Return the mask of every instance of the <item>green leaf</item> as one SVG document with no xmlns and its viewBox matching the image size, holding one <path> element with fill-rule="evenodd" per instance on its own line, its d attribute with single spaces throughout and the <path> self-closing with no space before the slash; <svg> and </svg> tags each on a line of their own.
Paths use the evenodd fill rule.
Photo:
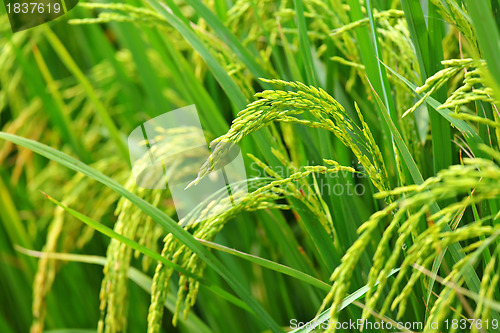
<svg viewBox="0 0 500 333">
<path fill-rule="evenodd" d="M 141 198 L 125 189 L 122 185 L 85 164 L 59 151 L 38 142 L 7 133 L 0 132 L 0 138 L 1 138 L 22 146 L 65 166 L 75 171 L 81 172 L 85 175 L 102 183 L 130 201 L 148 215 L 156 222 L 180 241 L 196 254 L 210 267 L 220 275 L 252 310 L 261 321 L 274 332 L 282 332 L 281 328 L 243 286 L 238 280 L 234 278 L 230 270 L 226 267 L 211 253 L 200 244 L 193 236 L 180 226 L 171 218 L 157 208 L 152 205 Z"/>
<path fill-rule="evenodd" d="M 243 109 L 247 102 L 247 100 L 239 88 L 230 77 L 226 71 L 222 67 L 195 33 L 191 27 L 187 25 L 183 16 L 175 15 L 171 8 L 168 7 L 164 4 L 155 0 L 146 0 L 160 15 L 166 19 L 168 23 L 178 31 L 193 48 L 205 61 L 224 91 L 225 91 L 228 97 L 237 109 Z"/>
<path fill-rule="evenodd" d="M 317 77 L 314 69 L 314 65 L 311 52 L 311 47 L 309 42 L 309 38 L 307 32 L 307 27 L 302 0 L 294 0 L 294 2 L 296 13 L 296 17 L 299 36 L 299 46 L 302 57 L 303 58 L 306 75 L 307 80 L 309 85 L 318 86 Z"/>
<path fill-rule="evenodd" d="M 327 291 L 330 291 L 331 287 L 330 285 L 309 275 L 297 270 L 281 264 L 253 255 L 232 249 L 222 245 L 204 240 L 198 239 L 200 242 L 208 247 L 242 258 L 258 265 L 295 278 Z"/>
<path fill-rule="evenodd" d="M 311 332 L 314 328 L 319 326 L 322 323 L 330 319 L 331 307 L 320 314 L 314 319 L 309 322 L 301 328 L 300 327 L 290 332 L 291 333 L 307 333 Z M 339 312 L 345 308 L 352 303 L 357 300 L 364 296 L 371 288 L 366 285 L 359 289 L 344 299 L 342 303 L 339 308 Z M 399 268 L 392 270 L 387 276 L 388 278 L 400 270 Z M 378 285 L 379 282 L 377 281 L 372 288 Z"/>
<path fill-rule="evenodd" d="M 488 69 L 491 75 L 490 79 L 496 88 L 497 99 L 500 95 L 500 34 L 493 18 L 491 8 L 486 0 L 465 0 L 468 12 L 473 22 L 482 55 L 486 60 L 488 65 Z M 498 2 L 498 0 L 493 0 L 492 2 Z"/>
<path fill-rule="evenodd" d="M 107 261 L 106 257 L 92 255 L 88 255 L 68 253 L 46 252 L 34 251 L 16 245 L 16 250 L 28 256 L 39 258 L 48 258 L 50 259 L 99 265 L 104 266 Z M 179 319 L 180 323 L 192 332 L 207 333 L 212 333 L 209 327 L 197 316 L 192 311 L 188 315 L 187 319 L 184 319 L 181 315 Z M 141 271 L 134 267 L 129 267 L 127 273 L 129 278 L 145 291 L 149 294 L 151 294 L 152 278 Z M 175 312 L 176 297 L 172 293 L 168 293 L 165 303 L 166 308 L 173 313 Z M 51 330 L 43 332 L 63 332 L 67 330 Z"/>
<path fill-rule="evenodd" d="M 124 158 L 128 160 L 129 156 L 127 147 L 124 140 L 109 114 L 104 105 L 100 100 L 91 83 L 75 62 L 63 44 L 54 32 L 44 24 L 40 27 L 43 28 L 45 33 L 44 34 L 64 64 L 72 74 L 73 74 L 85 91 L 90 101 L 93 103 L 98 115 L 106 128 L 109 132 L 111 138 L 116 144 L 117 148 Z"/>
<path fill-rule="evenodd" d="M 421 5 L 421 1 L 402 0 L 402 5 L 408 25 L 419 64 L 422 82 L 435 73 L 443 68 L 441 62 L 443 59 L 443 49 L 442 45 L 443 33 L 443 23 L 435 6 L 428 0 L 425 1 L 427 8 L 427 12 L 423 13 Z M 448 167 L 453 163 L 452 152 L 452 144 L 451 128 L 442 117 L 431 109 L 428 109 L 431 126 L 433 159 L 434 174 Z M 438 99 L 441 100 L 446 98 L 446 87 L 441 87 L 433 96 Z M 426 15 L 427 20 L 423 17 Z"/>
<path fill-rule="evenodd" d="M 486 157 L 485 153 L 479 148 L 480 144 L 484 144 L 483 141 L 475 130 L 465 121 L 452 116 L 452 112 L 448 109 L 444 108 L 439 108 L 442 104 L 433 98 L 429 97 L 424 101 L 428 104 L 435 110 L 441 114 L 448 122 L 459 130 L 462 134 L 474 153 L 476 157 Z M 389 67 L 382 62 L 382 63 L 388 70 L 402 81 L 409 87 L 412 89 L 416 96 L 421 97 L 416 91 L 417 86 L 409 81 Z"/>
<path fill-rule="evenodd" d="M 418 185 L 423 183 L 423 179 L 414 160 L 397 130 L 387 113 L 382 112 L 385 120 L 392 132 L 396 144 L 416 184 Z M 464 275 L 467 286 L 474 292 L 479 292 L 481 284 L 477 273 L 471 265 L 465 265 L 464 269 L 468 273 Z M 454 243 L 449 246 L 450 253 L 455 263 L 464 258 L 465 256 L 459 243 Z M 441 210 L 436 202 L 432 202 L 430 206 L 431 213 L 436 213 Z M 383 108 L 384 106 L 379 96 L 375 93 L 378 104 Z M 444 229 L 446 231 L 452 231 L 448 224 L 445 224 Z M 438 267 L 441 263 L 437 263 Z"/>
</svg>

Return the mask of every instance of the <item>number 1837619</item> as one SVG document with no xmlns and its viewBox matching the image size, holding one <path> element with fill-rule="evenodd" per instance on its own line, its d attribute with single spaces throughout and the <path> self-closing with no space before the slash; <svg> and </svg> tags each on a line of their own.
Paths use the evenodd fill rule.
<svg viewBox="0 0 500 333">
<path fill-rule="evenodd" d="M 40 14 L 45 13 L 60 13 L 61 9 L 61 5 L 58 3 L 41 3 L 33 2 L 29 3 L 7 3 L 6 5 L 7 11 L 10 15 L 10 13 L 20 14 L 21 13 L 25 14 L 32 13 L 30 14 L 38 13 Z"/>
</svg>

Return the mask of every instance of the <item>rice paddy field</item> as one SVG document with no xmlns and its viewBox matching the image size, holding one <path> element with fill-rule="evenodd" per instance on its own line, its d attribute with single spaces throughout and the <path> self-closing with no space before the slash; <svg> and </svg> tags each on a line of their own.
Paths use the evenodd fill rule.
<svg viewBox="0 0 500 333">
<path fill-rule="evenodd" d="M 0 333 L 175 332 L 189 333 L 368 332 L 500 332 L 500 4 L 498 0 L 105 0 L 79 3 L 66 14 L 47 23 L 13 33 L 9 24 L 7 1 L 0 9 Z M 225 175 L 222 190 L 181 208 L 175 183 L 188 180 L 190 190 L 212 178 L 230 162 L 237 161 L 244 177 L 235 188 Z M 196 109 L 196 127 L 159 128 L 155 137 L 131 142 L 131 134 L 171 112 Z M 180 168 L 194 155 L 182 145 L 204 146 L 203 161 Z M 164 156 L 159 173 L 152 172 L 146 156 L 152 152 Z M 150 184 L 138 179 L 138 170 Z"/>
</svg>

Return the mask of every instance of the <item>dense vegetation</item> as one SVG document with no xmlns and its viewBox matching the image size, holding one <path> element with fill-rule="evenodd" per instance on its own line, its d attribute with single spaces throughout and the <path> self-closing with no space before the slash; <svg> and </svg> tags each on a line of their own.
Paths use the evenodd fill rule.
<svg viewBox="0 0 500 333">
<path fill-rule="evenodd" d="M 318 331 L 334 331 L 335 325 L 366 318 L 368 323 L 427 323 L 426 327 L 384 328 L 366 331 L 497 332 L 500 322 L 500 16 L 498 0 L 284 0 L 136 1 L 81 3 L 61 19 L 12 35 L 3 6 L 0 21 L 0 332 L 9 332 L 239 332 L 310 332 L 311 326 L 297 327 L 317 318 Z M 198 211 L 179 221 L 168 190 L 139 189 L 132 175 L 126 136 L 137 126 L 163 113 L 192 104 L 197 107 L 208 142 L 238 144 L 244 155 L 248 177 L 248 191 L 234 207 L 201 221 Z M 347 326 L 336 331 L 358 332 L 360 327 Z M 206 164 L 199 172 L 199 180 L 210 171 Z"/>
</svg>

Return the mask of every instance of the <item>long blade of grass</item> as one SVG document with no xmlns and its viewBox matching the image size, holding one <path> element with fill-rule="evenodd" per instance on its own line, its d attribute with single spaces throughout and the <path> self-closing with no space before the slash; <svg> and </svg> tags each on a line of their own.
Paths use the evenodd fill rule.
<svg viewBox="0 0 500 333">
<path fill-rule="evenodd" d="M 321 313 L 318 317 L 305 324 L 301 329 L 300 327 L 290 332 L 291 333 L 308 333 L 312 331 L 316 328 L 322 323 L 330 319 L 330 315 L 331 307 Z M 364 296 L 371 288 L 366 285 L 365 286 L 357 290 L 353 293 L 344 299 L 340 307 L 339 306 L 339 311 L 343 310 L 346 307 Z M 387 276 L 387 278 L 397 273 L 401 269 L 397 268 L 392 270 Z M 372 288 L 378 285 L 379 282 L 377 281 Z"/>
<path fill-rule="evenodd" d="M 95 229 L 105 235 L 113 239 L 120 241 L 133 249 L 156 260 L 161 262 L 166 266 L 171 268 L 198 281 L 207 287 L 211 291 L 232 303 L 246 310 L 251 313 L 253 312 L 248 306 L 235 297 L 216 286 L 214 286 L 204 279 L 183 268 L 182 266 L 173 263 L 162 256 L 158 253 L 120 234 L 100 223 L 91 219 L 88 217 L 66 206 L 60 202 L 44 193 L 45 196 L 53 203 L 60 207 L 79 220 Z"/>
<path fill-rule="evenodd" d="M 315 68 L 312 53 L 311 44 L 309 40 L 307 23 L 304 10 L 304 4 L 302 0 L 294 0 L 294 5 L 296 13 L 296 22 L 299 39 L 299 49 L 305 72 L 306 84 L 319 87 L 318 75 Z M 342 221 L 338 226 L 338 232 L 346 235 L 345 239 L 342 239 L 343 247 L 349 247 L 357 236 L 352 228 L 346 228 L 347 225 L 356 225 L 360 219 L 352 201 L 347 200 L 342 196 L 329 196 L 325 198 L 331 208 L 333 219 L 337 221 Z M 305 148 L 313 150 L 318 147 L 319 152 L 315 152 L 318 156 L 320 161 L 322 156 L 335 156 L 335 152 L 332 144 L 333 140 L 333 136 L 329 133 L 325 131 L 314 131 L 311 129 L 300 129 L 302 136 L 309 135 L 315 140 L 316 144 Z M 323 179 L 331 189 L 337 186 L 343 186 L 347 181 L 346 179 L 328 178 Z M 313 119 L 309 115 L 305 119 Z"/>
<path fill-rule="evenodd" d="M 302 57 L 304 64 L 308 84 L 312 85 L 317 86 L 317 76 L 315 72 L 311 51 L 311 47 L 309 42 L 309 38 L 307 34 L 307 27 L 302 0 L 294 0 L 294 5 L 295 5 L 297 25 L 299 37 L 299 46 Z"/>
<path fill-rule="evenodd" d="M 79 82 L 87 94 L 89 100 L 93 103 L 98 115 L 106 128 L 109 132 L 111 138 L 115 143 L 120 154 L 127 160 L 129 158 L 127 146 L 117 127 L 114 123 L 104 105 L 100 100 L 90 82 L 75 62 L 63 44 L 54 32 L 44 24 L 40 27 L 43 28 L 45 33 L 45 37 L 49 40 L 53 48 L 67 68 L 75 77 Z"/>
<path fill-rule="evenodd" d="M 60 92 L 58 89 L 57 84 L 54 80 L 41 53 L 36 45 L 33 45 L 33 54 L 41 73 L 53 98 L 54 102 L 57 106 L 53 108 L 53 110 L 60 125 L 62 134 L 69 139 L 69 143 L 71 144 L 75 151 L 85 162 L 90 163 L 92 160 L 89 152 L 85 150 L 84 145 L 80 138 L 71 130 L 71 121 L 69 117 L 70 112 L 62 97 Z"/>
<path fill-rule="evenodd" d="M 227 72 L 220 64 L 194 32 L 188 24 L 182 14 L 175 14 L 178 10 L 174 10 L 155 0 L 146 0 L 158 13 L 166 19 L 168 23 L 174 27 L 185 39 L 192 47 L 205 61 L 208 67 L 234 106 L 235 110 L 243 110 L 249 101 L 243 94 L 241 90 L 238 86 L 231 78 Z M 273 140 L 269 133 L 264 130 L 262 134 L 261 132 L 256 133 L 255 138 L 258 147 L 266 158 L 267 162 L 273 165 L 277 165 L 281 164 L 277 158 L 266 149 L 262 149 L 268 146 Z"/>
<path fill-rule="evenodd" d="M 146 0 L 160 15 L 166 19 L 169 24 L 173 26 L 200 55 L 205 61 L 208 67 L 212 72 L 232 103 L 238 110 L 244 108 L 248 101 L 242 93 L 240 89 L 234 82 L 203 43 L 194 32 L 192 28 L 185 23 L 180 17 L 175 15 L 171 8 L 162 3 L 155 0 Z"/>
<path fill-rule="evenodd" d="M 385 99 L 387 112 L 394 110 L 392 97 L 386 98 L 387 95 L 383 86 L 384 80 L 384 73 L 381 72 L 377 63 L 377 57 L 380 57 L 379 52 L 375 47 L 377 45 L 368 27 L 363 26 L 355 30 L 356 37 L 359 47 L 360 57 L 362 62 L 365 67 L 366 76 L 370 79 L 374 89 L 377 93 Z M 383 139 L 384 149 L 381 149 L 382 153 L 386 159 L 388 165 L 396 165 L 394 154 L 394 149 L 390 130 L 384 121 L 381 125 L 382 129 L 381 134 Z M 366 19 L 361 6 L 361 2 L 357 0 L 349 0 L 349 4 L 351 8 L 350 15 L 353 22 Z M 391 113 L 391 118 L 395 119 Z"/>
<path fill-rule="evenodd" d="M 161 262 L 166 266 L 171 268 L 196 280 L 201 280 L 201 277 L 197 276 L 183 268 L 183 267 L 172 262 L 161 256 L 161 255 L 154 251 L 141 245 L 134 241 L 118 233 L 104 225 L 80 213 L 56 200 L 47 194 L 42 192 L 43 195 L 53 203 L 61 208 L 82 222 L 110 238 L 117 240 L 138 251 L 145 255 L 149 256 L 154 259 Z"/>
<path fill-rule="evenodd" d="M 482 54 L 482 55 L 486 60 L 488 65 L 488 69 L 491 74 L 490 79 L 491 82 L 496 89 L 497 99 L 500 95 L 500 34 L 497 25 L 496 25 L 489 5 L 486 0 L 465 0 L 468 12 L 476 30 L 477 37 Z M 497 2 L 498 4 L 498 0 L 493 0 L 492 3 Z"/>
<path fill-rule="evenodd" d="M 495 311 L 492 312 L 493 317 L 497 320 L 500 320 L 498 316 L 498 311 L 500 311 L 500 303 L 496 300 L 491 299 L 487 298 L 480 294 L 459 286 L 453 283 L 448 281 L 423 267 L 417 264 L 414 264 L 413 267 L 421 272 L 426 275 L 433 278 L 434 280 L 443 285 L 478 302 L 482 302 Z M 490 245 L 494 242 L 497 237 L 498 237 L 499 233 L 496 233 L 488 239 L 481 245 L 480 250 L 476 251 L 476 252 L 480 253 L 486 249 Z"/>
<path fill-rule="evenodd" d="M 39 258 L 48 258 L 50 259 L 99 265 L 104 266 L 107 261 L 106 257 L 91 255 L 86 255 L 69 253 L 47 252 L 43 252 L 26 249 L 20 246 L 15 246 L 16 250 L 28 256 Z M 190 311 L 186 320 L 182 316 L 178 319 L 182 325 L 194 332 L 207 333 L 211 333 L 213 332 L 197 315 Z M 145 273 L 134 267 L 129 267 L 127 273 L 129 278 L 145 291 L 150 294 L 151 292 L 152 278 L 145 274 Z M 175 296 L 169 293 L 165 302 L 165 307 L 174 314 L 175 311 L 175 305 L 176 301 Z"/>
<path fill-rule="evenodd" d="M 17 58 L 25 78 L 26 86 L 32 93 L 37 95 L 41 100 L 45 108 L 54 127 L 59 130 L 64 141 L 69 143 L 73 148 L 76 154 L 83 160 L 88 163 L 91 161 L 90 154 L 83 150 L 83 144 L 79 142 L 75 135 L 71 130 L 70 122 L 66 109 L 61 109 L 60 101 L 55 94 L 54 85 L 47 76 L 48 74 L 43 66 L 39 65 L 38 69 L 32 65 L 31 61 L 27 60 L 23 54 L 23 50 L 20 50 L 16 42 L 11 41 L 10 44 Z M 34 44 L 32 52 L 37 62 L 39 61 L 38 56 L 38 48 Z"/>
<path fill-rule="evenodd" d="M 443 33 L 443 24 L 441 20 L 437 18 L 438 14 L 435 6 L 429 0 L 425 1 L 427 6 L 428 11 L 426 20 L 421 6 L 421 2 L 417 1 L 403 0 L 401 1 L 410 32 L 410 36 L 415 47 L 416 53 L 420 68 L 422 82 L 426 80 L 429 76 L 442 69 L 443 51 L 442 45 Z M 452 164 L 451 128 L 443 117 L 429 109 L 431 127 L 433 158 L 434 174 Z M 446 91 L 445 87 L 441 87 L 433 96 L 439 100 L 444 100 L 446 97 Z"/>
<path fill-rule="evenodd" d="M 209 8 L 199 0 L 186 0 L 186 3 L 192 6 L 199 16 L 200 15 L 214 31 L 236 55 L 245 65 L 248 69 L 256 78 L 261 77 L 269 77 L 269 75 L 256 61 L 256 55 L 252 55 L 241 43 Z M 167 4 L 170 8 L 178 6 L 171 0 L 166 0 Z M 149 0 L 153 2 L 159 2 L 156 0 Z M 265 85 L 261 81 L 260 84 Z"/>
<path fill-rule="evenodd" d="M 372 60 L 375 63 L 382 94 L 387 110 L 396 128 L 399 128 L 397 121 L 397 114 L 392 97 L 386 71 L 381 67 L 380 61 L 376 59 L 382 59 L 381 50 L 379 43 L 378 34 L 375 25 L 375 20 L 374 20 L 371 2 L 370 0 L 366 0 L 367 11 L 369 19 L 370 25 L 370 29 L 372 37 L 372 41 L 375 53 L 372 57 Z M 374 55 L 377 58 L 373 58 Z"/>
<path fill-rule="evenodd" d="M 225 246 L 212 242 L 200 239 L 198 239 L 200 242 L 208 247 L 239 257 L 261 266 L 295 278 L 327 291 L 330 291 L 331 287 L 330 285 L 312 276 L 297 270 L 281 264 L 253 255 L 229 248 Z"/>
<path fill-rule="evenodd" d="M 269 315 L 241 283 L 233 277 L 230 270 L 226 267 L 211 253 L 200 244 L 191 234 L 181 227 L 171 218 L 160 210 L 136 195 L 125 189 L 122 185 L 85 164 L 59 151 L 38 142 L 7 133 L 0 132 L 0 138 L 7 140 L 22 146 L 65 166 L 75 171 L 81 172 L 85 175 L 102 183 L 130 201 L 148 215 L 168 232 L 172 233 L 178 240 L 184 244 L 195 253 L 209 266 L 215 270 L 220 276 L 224 278 L 231 287 L 240 297 L 254 312 L 261 321 L 274 332 L 282 332 L 281 328 Z"/>
<path fill-rule="evenodd" d="M 408 149 L 406 144 L 404 140 L 390 117 L 384 104 L 380 97 L 371 84 L 371 81 L 368 79 L 373 92 L 377 102 L 382 110 L 381 114 L 386 124 L 390 130 L 394 140 L 395 144 L 399 150 L 406 165 L 416 185 L 422 184 L 424 180 L 416 163 Z"/>
<path fill-rule="evenodd" d="M 8 188 L 4 183 L 2 177 L 0 177 L 0 216 L 3 221 L 10 221 L 4 225 L 4 226 L 10 239 L 24 246 L 31 246 L 32 244 L 31 240 L 25 227 L 22 222 L 20 217 L 18 213 L 13 199 L 9 192 Z"/>
<path fill-rule="evenodd" d="M 452 116 L 452 112 L 448 109 L 439 108 L 442 104 L 432 97 L 429 97 L 424 101 L 428 104 L 435 110 L 441 114 L 449 123 L 455 127 L 461 132 L 474 153 L 476 157 L 486 157 L 485 153 L 479 148 L 480 144 L 485 144 L 476 131 L 465 121 Z M 382 63 L 391 73 L 397 77 L 413 90 L 417 97 L 422 97 L 416 92 L 417 86 L 386 65 L 382 61 Z"/>
<path fill-rule="evenodd" d="M 421 174 L 399 133 L 386 112 L 382 112 L 384 118 L 392 132 L 396 144 L 399 150 L 417 185 L 423 183 L 423 179 Z M 467 273 L 464 276 L 467 286 L 474 292 L 479 292 L 481 284 L 477 273 L 471 265 L 465 265 L 463 270 Z M 460 244 L 458 243 L 454 243 L 449 246 L 449 250 L 454 262 L 457 262 L 465 257 Z M 430 206 L 431 212 L 435 213 L 441 210 L 440 209 L 437 203 L 433 202 Z M 384 106 L 379 96 L 375 93 L 376 99 L 382 109 Z M 448 224 L 445 224 L 444 229 L 446 231 L 452 231 Z M 436 267 L 439 267 L 441 263 L 437 262 Z"/>
</svg>

